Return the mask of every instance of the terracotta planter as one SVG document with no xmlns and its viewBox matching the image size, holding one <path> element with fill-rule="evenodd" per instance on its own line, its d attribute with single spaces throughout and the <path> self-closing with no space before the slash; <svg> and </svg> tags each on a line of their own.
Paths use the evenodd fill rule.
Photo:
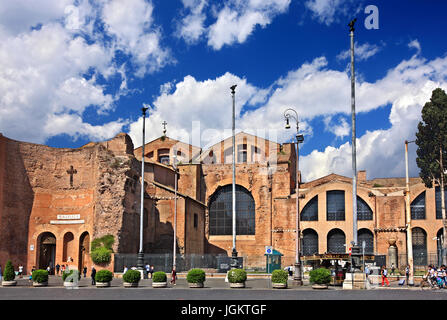
<svg viewBox="0 0 447 320">
<path fill-rule="evenodd" d="M 272 283 L 272 287 L 278 289 L 283 289 L 287 288 L 287 283 Z"/>
<path fill-rule="evenodd" d="M 245 288 L 245 282 L 241 282 L 243 283 L 230 283 L 230 288 Z"/>
<path fill-rule="evenodd" d="M 314 289 L 328 289 L 328 285 L 326 284 L 313 284 L 312 287 Z"/>
<path fill-rule="evenodd" d="M 97 288 L 110 287 L 110 282 L 96 282 L 96 286 Z"/>
<path fill-rule="evenodd" d="M 42 283 L 37 282 L 33 282 L 33 287 L 44 287 L 48 286 L 48 281 L 44 282 L 40 282 Z"/>
<path fill-rule="evenodd" d="M 163 288 L 167 287 L 167 282 L 153 282 L 152 285 L 153 288 Z"/>
<path fill-rule="evenodd" d="M 204 287 L 204 283 L 203 282 L 201 283 L 188 283 L 190 289 L 191 288 L 202 288 Z"/>
<path fill-rule="evenodd" d="M 15 286 L 17 285 L 17 281 L 13 280 L 11 281 L 2 281 L 2 286 Z"/>
<path fill-rule="evenodd" d="M 138 282 L 135 283 L 123 282 L 123 286 L 126 288 L 131 288 L 138 287 Z"/>
</svg>

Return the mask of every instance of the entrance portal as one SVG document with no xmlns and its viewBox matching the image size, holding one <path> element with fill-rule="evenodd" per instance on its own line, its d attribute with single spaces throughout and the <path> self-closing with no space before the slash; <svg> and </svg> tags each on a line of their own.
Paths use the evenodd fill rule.
<svg viewBox="0 0 447 320">
<path fill-rule="evenodd" d="M 53 274 L 54 270 L 55 263 L 56 249 L 56 237 L 51 232 L 47 232 L 40 235 L 38 241 L 39 252 L 38 269 L 47 269 L 47 267 L 50 267 L 50 274 Z"/>
<path fill-rule="evenodd" d="M 79 243 L 79 260 L 78 267 L 81 272 L 86 264 L 86 254 L 88 257 L 89 253 L 89 246 L 90 242 L 89 237 L 89 233 L 85 232 L 81 235 Z"/>
</svg>

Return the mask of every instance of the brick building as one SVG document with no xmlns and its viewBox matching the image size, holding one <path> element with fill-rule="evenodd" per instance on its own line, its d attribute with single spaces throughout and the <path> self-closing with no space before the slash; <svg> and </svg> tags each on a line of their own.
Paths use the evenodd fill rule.
<svg viewBox="0 0 447 320">
<path fill-rule="evenodd" d="M 0 135 L 0 265 L 11 259 L 14 265 L 23 264 L 28 271 L 34 266 L 41 268 L 57 263 L 67 263 L 79 268 L 92 265 L 89 252 L 91 240 L 107 234 L 115 236 L 114 253 L 137 254 L 139 246 L 141 166 L 142 149 L 134 147 L 129 135 L 121 134 L 108 141 L 88 144 L 78 149 L 55 148 L 13 140 Z M 145 144 L 144 253 L 165 253 L 173 251 L 175 172 L 172 166 L 175 157 L 178 164 L 177 238 L 178 252 L 185 255 L 194 254 L 231 255 L 232 245 L 231 205 L 232 201 L 232 139 L 226 139 L 205 150 L 164 136 Z M 237 250 L 247 266 L 265 266 L 265 247 L 270 246 L 283 254 L 283 264 L 293 263 L 295 257 L 296 185 L 296 157 L 294 145 L 290 143 L 280 144 L 245 133 L 238 133 L 236 137 Z M 346 253 L 352 240 L 352 179 L 332 174 L 313 181 L 300 181 L 299 195 L 303 256 L 327 252 Z M 405 178 L 367 179 L 366 171 L 359 171 L 357 180 L 358 242 L 365 241 L 368 252 L 383 255 L 406 253 Z M 410 178 L 410 195 L 415 263 L 426 264 L 429 253 L 437 253 L 442 232 L 439 188 L 427 189 L 419 178 Z"/>
</svg>

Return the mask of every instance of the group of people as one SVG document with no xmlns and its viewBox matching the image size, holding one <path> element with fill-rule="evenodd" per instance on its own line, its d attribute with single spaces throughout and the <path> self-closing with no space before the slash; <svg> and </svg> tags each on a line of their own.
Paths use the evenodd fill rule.
<svg viewBox="0 0 447 320">
<path fill-rule="evenodd" d="M 425 278 L 433 287 L 446 288 L 447 286 L 446 280 L 447 273 L 445 264 L 440 266 L 441 267 L 437 267 L 433 265 L 429 265 L 428 268 Z"/>
</svg>

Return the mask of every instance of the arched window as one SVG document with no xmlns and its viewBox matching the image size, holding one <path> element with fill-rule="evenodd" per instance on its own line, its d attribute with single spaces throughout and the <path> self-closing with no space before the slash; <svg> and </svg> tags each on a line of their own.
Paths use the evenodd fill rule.
<svg viewBox="0 0 447 320">
<path fill-rule="evenodd" d="M 335 190 L 331 191 L 327 191 L 327 221 L 344 221 L 345 219 L 345 192 L 340 190 Z"/>
<path fill-rule="evenodd" d="M 425 265 L 423 266 L 427 265 L 427 238 L 426 233 L 422 228 L 416 227 L 412 229 L 412 240 L 413 250 L 414 264 L 420 266 Z"/>
<path fill-rule="evenodd" d="M 414 220 L 422 219 L 422 220 L 426 218 L 425 209 L 425 191 L 420 194 L 412 201 L 410 206 L 411 212 L 411 219 L 416 219 Z"/>
<path fill-rule="evenodd" d="M 315 196 L 305 205 L 301 213 L 300 221 L 318 221 L 318 196 Z"/>
<path fill-rule="evenodd" d="M 345 235 L 343 231 L 339 229 L 333 229 L 328 233 L 327 238 L 327 251 L 330 253 L 345 253 L 346 251 L 345 245 L 346 243 L 346 239 Z"/>
<path fill-rule="evenodd" d="M 304 256 L 315 255 L 313 254 L 318 254 L 318 234 L 312 229 L 307 229 L 303 231 L 302 240 L 302 251 Z"/>
<path fill-rule="evenodd" d="M 361 197 L 357 196 L 357 219 L 365 221 L 366 220 L 373 220 L 373 213 L 370 207 L 369 206 Z"/>
<path fill-rule="evenodd" d="M 209 229 L 210 235 L 232 235 L 232 185 L 227 185 L 220 188 L 210 197 L 209 212 Z M 236 184 L 236 235 L 255 235 L 255 203 L 253 198 L 249 191 Z"/>
<path fill-rule="evenodd" d="M 374 238 L 373 234 L 370 230 L 366 229 L 361 229 L 359 230 L 358 231 L 358 243 L 361 248 L 362 248 L 363 241 L 365 241 L 365 254 L 374 254 Z"/>
<path fill-rule="evenodd" d="M 441 191 L 439 186 L 435 188 L 435 193 L 436 211 L 436 219 L 442 219 L 441 202 Z M 444 190 L 444 197 L 445 207 L 447 211 L 447 188 L 445 185 Z"/>
</svg>

